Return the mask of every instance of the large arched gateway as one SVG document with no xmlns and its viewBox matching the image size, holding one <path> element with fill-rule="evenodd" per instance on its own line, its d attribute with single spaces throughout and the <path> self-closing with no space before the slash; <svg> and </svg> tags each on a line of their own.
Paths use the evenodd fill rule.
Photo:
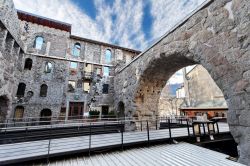
<svg viewBox="0 0 250 166">
<path fill-rule="evenodd" d="M 162 39 L 137 57 L 129 64 L 118 72 L 115 78 L 115 89 L 116 93 L 115 98 L 116 105 L 118 108 L 118 102 L 123 101 L 125 108 L 125 115 L 136 115 L 140 117 L 144 115 L 151 115 L 153 118 L 157 113 L 157 106 L 161 91 L 169 77 L 178 70 L 186 66 L 194 64 L 200 64 L 205 67 L 218 86 L 222 91 L 229 107 L 228 116 L 228 122 L 230 126 L 230 130 L 235 140 L 238 144 L 240 157 L 239 161 L 243 163 L 250 163 L 250 56 L 249 47 L 250 21 L 249 13 L 250 3 L 246 0 L 214 0 L 198 10 L 191 16 L 166 34 Z"/>
</svg>

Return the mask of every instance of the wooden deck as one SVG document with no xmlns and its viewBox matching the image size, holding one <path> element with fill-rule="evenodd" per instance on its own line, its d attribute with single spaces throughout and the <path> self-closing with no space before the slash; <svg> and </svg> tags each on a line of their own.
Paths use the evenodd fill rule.
<svg viewBox="0 0 250 166">
<path fill-rule="evenodd" d="M 50 156 L 52 156 L 70 153 L 78 151 L 89 151 L 89 146 L 92 149 L 96 149 L 106 147 L 121 146 L 122 140 L 124 145 L 133 143 L 144 142 L 148 142 L 148 135 L 147 131 L 139 131 L 135 132 L 123 132 L 123 140 L 121 133 L 106 134 L 92 135 L 91 137 L 87 136 L 72 137 L 66 138 L 36 141 L 8 144 L 0 145 L 0 165 L 2 164 L 18 162 L 33 159 L 43 158 L 47 156 L 49 152 Z M 155 140 L 168 139 L 170 138 L 169 133 L 169 129 L 165 129 L 161 130 L 149 130 L 149 140 Z M 187 128 L 178 128 L 174 129 L 171 129 L 171 134 L 172 138 L 176 138 L 187 137 L 188 133 Z M 219 127 L 220 133 L 225 132 L 229 132 L 229 126 L 225 123 L 219 123 Z M 191 126 L 190 128 L 190 133 L 193 133 Z M 50 148 L 48 151 L 48 146 Z"/>
</svg>

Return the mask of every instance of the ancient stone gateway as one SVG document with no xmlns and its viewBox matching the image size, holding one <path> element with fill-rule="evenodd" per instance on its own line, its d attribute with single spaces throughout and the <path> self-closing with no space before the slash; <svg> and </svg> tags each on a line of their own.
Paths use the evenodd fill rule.
<svg viewBox="0 0 250 166">
<path fill-rule="evenodd" d="M 125 115 L 130 116 L 136 116 L 140 118 L 147 117 L 155 117 L 157 114 L 157 106 L 161 91 L 172 74 L 178 70 L 186 66 L 196 64 L 200 64 L 205 67 L 218 86 L 222 91 L 229 107 L 228 116 L 228 122 L 230 126 L 230 130 L 235 140 L 238 144 L 240 157 L 239 162 L 246 163 L 250 163 L 250 54 L 249 50 L 250 18 L 249 12 L 250 4 L 248 0 L 216 0 L 212 1 L 208 1 L 188 18 L 170 31 L 154 45 L 141 54 L 129 64 L 116 73 L 115 82 L 115 103 L 117 108 L 119 102 L 123 102 L 125 106 Z"/>
</svg>

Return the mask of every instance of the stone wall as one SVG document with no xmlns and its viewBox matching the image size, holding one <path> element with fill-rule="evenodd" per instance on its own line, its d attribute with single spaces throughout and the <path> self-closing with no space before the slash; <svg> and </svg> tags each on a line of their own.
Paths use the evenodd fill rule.
<svg viewBox="0 0 250 166">
<path fill-rule="evenodd" d="M 125 111 L 127 115 L 139 115 L 139 117 L 157 110 L 160 93 L 166 82 L 176 71 L 186 66 L 196 64 L 201 64 L 208 72 L 221 90 L 227 102 L 229 110 L 227 115 L 231 133 L 238 144 L 239 150 L 239 161 L 246 164 L 250 162 L 250 111 L 250 66 L 249 37 L 250 31 L 249 27 L 250 23 L 249 11 L 250 5 L 247 0 L 216 0 L 212 1 L 208 1 L 191 16 L 176 27 L 154 45 L 143 53 L 129 65 L 119 72 L 117 74 L 115 78 L 115 106 L 118 107 L 118 103 L 122 101 L 125 105 Z"/>
<path fill-rule="evenodd" d="M 187 97 L 186 98 L 189 104 L 187 107 L 212 107 L 216 108 L 217 107 L 227 107 L 227 105 L 222 92 L 213 80 L 205 68 L 204 68 L 200 65 L 196 65 L 192 70 L 188 72 L 184 78 L 184 88 L 187 95 Z"/>
<path fill-rule="evenodd" d="M 23 55 L 23 45 L 20 39 L 19 29 L 18 28 L 19 24 L 13 2 L 11 1 L 0 1 L 0 67 L 0 122 L 3 122 L 8 114 L 11 112 L 12 106 L 13 92 L 16 88 L 16 73 L 20 68 L 14 69 L 22 64 L 17 60 L 21 60 Z"/>
</svg>

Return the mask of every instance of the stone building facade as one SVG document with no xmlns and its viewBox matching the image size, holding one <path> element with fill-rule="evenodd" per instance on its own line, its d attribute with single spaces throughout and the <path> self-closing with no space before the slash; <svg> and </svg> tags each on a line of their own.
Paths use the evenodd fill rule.
<svg viewBox="0 0 250 166">
<path fill-rule="evenodd" d="M 1 26 L 1 59 L 0 63 L 6 67 L 0 70 L 1 78 L 0 105 L 6 104 L 6 108 L 1 105 L 1 109 L 6 110 L 1 117 L 15 118 L 15 119 L 31 117 L 40 118 L 44 116 L 51 116 L 57 118 L 61 116 L 66 119 L 73 117 L 82 117 L 89 109 L 101 111 L 104 116 L 114 109 L 113 103 L 114 87 L 114 76 L 115 68 L 128 63 L 141 52 L 118 46 L 71 35 L 71 25 L 69 24 L 28 13 L 21 11 L 16 11 L 12 1 L 1 1 L 1 7 L 6 10 L 1 13 L 1 22 L 4 23 L 10 20 L 15 22 L 9 25 L 18 42 L 14 39 L 2 23 Z M 4 57 L 10 50 L 12 54 L 11 59 Z M 23 44 L 23 48 L 20 52 L 19 42 Z M 16 59 L 20 53 L 19 60 Z M 12 62 L 10 65 L 5 62 Z M 1 101 L 6 99 L 6 102 Z"/>
<path fill-rule="evenodd" d="M 227 106 L 226 101 L 222 92 L 211 77 L 207 70 L 203 67 L 200 65 L 196 65 L 196 66 L 186 73 L 186 68 L 183 69 L 184 83 L 185 98 L 186 102 L 183 106 L 186 107 L 200 107 L 205 108 L 203 107 L 210 108 L 226 108 Z"/>
</svg>

